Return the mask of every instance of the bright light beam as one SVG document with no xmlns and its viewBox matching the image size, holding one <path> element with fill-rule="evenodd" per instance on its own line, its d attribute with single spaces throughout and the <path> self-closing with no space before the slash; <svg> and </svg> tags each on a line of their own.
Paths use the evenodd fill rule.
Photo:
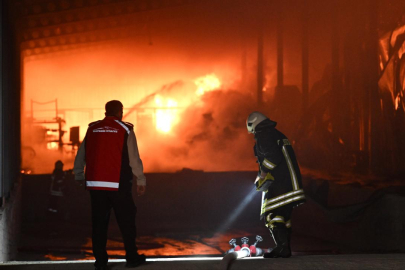
<svg viewBox="0 0 405 270">
<path fill-rule="evenodd" d="M 220 226 L 218 231 L 216 232 L 222 232 L 226 230 L 237 218 L 246 207 L 251 201 L 258 191 L 257 191 L 255 186 L 253 186 L 249 193 L 246 196 L 241 203 L 237 206 L 224 223 Z"/>
</svg>

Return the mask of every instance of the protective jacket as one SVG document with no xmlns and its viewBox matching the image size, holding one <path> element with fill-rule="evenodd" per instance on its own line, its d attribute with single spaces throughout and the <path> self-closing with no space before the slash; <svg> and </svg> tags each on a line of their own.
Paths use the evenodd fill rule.
<svg viewBox="0 0 405 270">
<path fill-rule="evenodd" d="M 302 187 L 301 173 L 291 144 L 285 135 L 275 128 L 276 122 L 266 119 L 257 126 L 255 130 L 255 137 L 256 143 L 254 147 L 255 154 L 258 160 L 259 166 L 259 174 L 263 172 L 267 173 L 266 181 L 270 181 L 270 186 L 263 192 L 263 196 L 261 213 L 261 217 L 267 215 L 276 209 L 285 206 L 290 205 L 294 207 L 299 205 L 305 202 L 305 196 Z"/>
<path fill-rule="evenodd" d="M 51 178 L 50 195 L 55 196 L 61 197 L 65 194 L 63 194 L 63 190 L 65 189 L 65 173 L 63 170 L 59 169 L 54 169 L 53 174 L 52 172 Z"/>
<path fill-rule="evenodd" d="M 87 131 L 86 136 L 79 149 L 75 160 L 74 171 L 76 180 L 86 179 L 86 187 L 90 190 L 105 190 L 116 191 L 119 189 L 126 189 L 131 190 L 133 174 L 137 177 L 138 185 L 145 185 L 146 180 L 143 171 L 143 165 L 139 155 L 136 139 L 133 129 L 133 125 L 129 123 L 120 121 L 117 117 L 111 116 L 107 116 L 102 120 L 90 123 Z M 84 166 L 86 166 L 85 178 L 84 175 Z"/>
</svg>

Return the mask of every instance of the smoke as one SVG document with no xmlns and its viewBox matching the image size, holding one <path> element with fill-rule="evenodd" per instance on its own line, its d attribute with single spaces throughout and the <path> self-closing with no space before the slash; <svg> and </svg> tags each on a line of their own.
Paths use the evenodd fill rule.
<svg viewBox="0 0 405 270">
<path fill-rule="evenodd" d="M 198 16 L 188 15 L 175 27 L 157 18 L 150 26 L 150 36 L 132 36 L 126 39 L 98 44 L 95 49 L 91 44 L 84 49 L 53 53 L 24 59 L 22 141 L 23 147 L 33 149 L 36 155 L 23 153 L 23 167 L 32 168 L 35 173 L 48 173 L 52 171 L 54 162 L 60 158 L 68 169 L 72 167 L 75 151 L 69 144 L 70 127 L 80 126 L 80 141 L 84 138 L 89 123 L 104 118 L 104 104 L 110 100 L 121 100 L 124 105 L 124 121 L 134 123 L 140 151 L 147 172 L 172 172 L 186 168 L 208 171 L 256 170 L 252 149 L 255 140 L 246 132 L 245 121 L 250 112 L 258 109 L 255 101 L 257 62 L 257 39 L 255 13 L 246 14 L 242 4 L 240 13 L 218 2 L 217 9 L 209 8 Z M 53 121 L 56 113 L 54 109 L 35 105 L 32 120 L 30 113 L 31 101 L 43 102 L 57 99 L 58 117 L 65 120 L 62 151 L 48 149 L 46 133 L 40 131 L 41 143 L 32 143 L 32 126 L 39 126 L 49 129 L 56 129 L 55 125 L 45 125 L 38 123 L 39 115 L 46 121 Z M 266 77 L 264 98 L 268 100 L 275 82 L 275 58 L 274 28 L 265 28 L 265 65 Z M 298 51 L 296 42 L 286 42 L 286 83 L 297 84 L 298 77 L 289 67 L 299 71 L 296 56 L 289 57 L 291 51 Z M 196 96 L 197 87 L 194 82 L 198 77 L 215 74 L 221 83 L 221 88 Z M 170 116 L 170 132 L 157 131 L 156 116 L 158 111 Z M 172 106 L 174 103 L 177 107 L 168 109 L 158 107 Z M 127 30 L 136 32 L 139 25 Z"/>
<path fill-rule="evenodd" d="M 180 122 L 173 127 L 173 133 L 167 134 L 153 134 L 144 133 L 140 129 L 137 135 L 141 150 L 141 154 L 147 171 L 160 172 L 172 172 L 186 168 L 195 170 L 214 171 L 231 171 L 252 170 L 256 169 L 252 148 L 254 143 L 252 135 L 248 134 L 245 125 L 246 118 L 255 107 L 255 103 L 249 95 L 232 90 L 216 90 L 204 94 L 201 99 L 192 104 L 179 115 Z"/>
<path fill-rule="evenodd" d="M 33 150 L 23 152 L 23 168 L 30 169 L 35 173 L 50 173 L 56 160 L 61 159 L 65 164 L 66 169 L 72 168 L 76 150 L 69 145 L 70 127 L 80 126 L 80 140 L 83 140 L 89 123 L 104 118 L 104 104 L 109 100 L 118 99 L 124 103 L 124 120 L 134 124 L 141 155 L 147 172 L 171 172 L 187 168 L 208 171 L 243 170 L 251 168 L 253 157 L 251 152 L 253 139 L 249 137 L 244 126 L 246 117 L 253 108 L 254 103 L 246 89 L 242 92 L 227 89 L 240 89 L 240 75 L 238 54 L 230 50 L 228 55 L 211 55 L 205 51 L 206 57 L 198 56 L 190 63 L 190 52 L 183 53 L 169 47 L 155 48 L 143 47 L 141 53 L 133 50 L 135 44 L 126 44 L 121 50 L 101 49 L 97 51 L 81 52 L 72 52 L 41 59 L 25 61 L 24 70 L 24 117 L 22 121 L 23 147 Z M 56 135 L 57 124 L 42 124 L 38 121 L 54 121 L 56 114 L 54 103 L 46 106 L 35 103 L 31 116 L 31 101 L 43 102 L 57 99 L 58 116 L 66 121 L 62 128 L 64 132 L 63 141 L 66 145 L 58 152 L 57 143 L 49 144 L 49 129 L 54 130 L 52 134 Z M 159 106 L 167 106 L 172 100 L 177 107 L 163 112 L 176 114 L 169 133 L 159 132 L 156 127 L 156 114 Z M 198 87 L 195 83 L 196 78 L 214 73 L 221 83 L 221 89 L 200 95 L 196 94 Z M 155 103 L 157 98 L 161 100 L 160 104 Z M 39 138 L 34 143 L 32 136 Z"/>
</svg>

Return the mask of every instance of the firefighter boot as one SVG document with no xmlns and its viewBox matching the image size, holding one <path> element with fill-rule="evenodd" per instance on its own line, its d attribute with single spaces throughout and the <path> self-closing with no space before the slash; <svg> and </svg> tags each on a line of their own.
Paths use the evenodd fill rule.
<svg viewBox="0 0 405 270">
<path fill-rule="evenodd" d="M 271 233 L 273 237 L 276 247 L 270 250 L 269 251 L 268 253 L 264 253 L 263 257 L 266 258 L 277 258 L 281 257 L 283 258 L 287 258 L 291 256 L 291 252 L 289 240 L 289 236 L 288 229 L 283 225 L 278 225 L 278 226 L 271 229 L 270 230 Z"/>
</svg>

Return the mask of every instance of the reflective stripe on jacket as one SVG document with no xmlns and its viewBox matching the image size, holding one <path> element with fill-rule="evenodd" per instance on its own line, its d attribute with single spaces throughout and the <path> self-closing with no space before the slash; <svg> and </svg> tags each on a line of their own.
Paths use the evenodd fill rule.
<svg viewBox="0 0 405 270">
<path fill-rule="evenodd" d="M 138 185 L 146 185 L 146 180 L 143 171 L 143 165 L 139 155 L 136 138 L 134 133 L 132 124 L 120 121 L 117 117 L 113 117 L 109 116 L 100 121 L 94 122 L 90 124 L 85 137 L 77 153 L 74 166 L 75 180 L 86 180 L 86 188 L 92 190 L 108 190 L 115 191 L 119 189 L 127 189 L 131 190 L 133 174 L 136 176 Z M 84 176 L 84 167 L 86 167 L 86 172 Z"/>
<path fill-rule="evenodd" d="M 262 127 L 260 123 L 256 128 L 255 138 L 256 142 L 254 150 L 258 160 L 260 172 L 270 173 L 274 179 L 268 190 L 264 192 L 262 203 L 261 212 L 262 217 L 280 207 L 288 205 L 296 206 L 305 202 L 305 196 L 302 187 L 302 182 L 301 175 L 294 151 L 291 144 L 285 135 L 276 129 L 274 123 L 263 123 Z"/>
</svg>

